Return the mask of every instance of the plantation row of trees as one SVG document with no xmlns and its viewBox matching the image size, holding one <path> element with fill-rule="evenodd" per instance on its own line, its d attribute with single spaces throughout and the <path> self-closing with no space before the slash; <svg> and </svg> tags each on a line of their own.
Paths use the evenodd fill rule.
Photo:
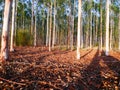
<svg viewBox="0 0 120 90">
<path fill-rule="evenodd" d="M 4 0 L 0 0 L 0 26 L 3 30 L 2 34 L 1 53 L 1 55 L 4 51 L 8 52 L 8 36 L 9 32 L 8 30 L 10 29 L 11 41 L 10 45 L 10 50 L 14 52 L 13 44 L 14 42 L 14 45 L 26 45 L 37 46 L 44 45 L 49 46 L 49 52 L 50 50 L 55 48 L 54 46 L 65 47 L 72 50 L 77 47 L 77 57 L 79 60 L 80 56 L 80 48 L 90 48 L 98 46 L 101 50 L 105 47 L 106 49 L 106 55 L 109 55 L 109 49 L 120 49 L 120 1 L 118 0 Z M 7 40 L 4 44 L 3 42 L 6 40 Z M 3 16 L 3 11 L 4 13 L 4 19 Z M 8 55 L 3 55 L 6 56 Z"/>
</svg>

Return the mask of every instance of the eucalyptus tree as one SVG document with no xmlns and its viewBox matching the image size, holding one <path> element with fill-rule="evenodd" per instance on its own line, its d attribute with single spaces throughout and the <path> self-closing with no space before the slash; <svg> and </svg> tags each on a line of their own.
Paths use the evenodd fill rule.
<svg viewBox="0 0 120 90">
<path fill-rule="evenodd" d="M 48 39 L 49 41 L 49 16 L 50 12 L 49 11 L 50 9 L 48 5 L 47 12 L 47 25 L 46 38 L 46 46 L 48 46 L 48 41 L 49 43 Z"/>
<path fill-rule="evenodd" d="M 15 5 L 15 0 L 13 0 L 12 15 L 12 23 L 11 36 L 10 49 L 11 52 L 15 51 L 14 50 L 13 43 L 14 45 L 14 37 L 15 25 L 15 7 L 16 3 Z"/>
<path fill-rule="evenodd" d="M 102 50 L 103 45 L 103 41 L 102 38 L 103 40 L 102 36 L 103 34 L 102 29 L 103 31 L 102 26 L 102 0 L 100 0 L 100 50 Z"/>
<path fill-rule="evenodd" d="M 4 14 L 3 24 L 2 35 L 1 48 L 1 60 L 0 61 L 3 62 L 8 59 L 8 38 L 9 34 L 8 36 L 9 28 L 9 19 L 11 6 L 12 0 L 5 0 Z"/>
<path fill-rule="evenodd" d="M 37 45 L 37 18 L 38 6 L 38 0 L 36 0 L 36 4 L 35 9 L 36 13 L 35 11 L 35 20 L 34 33 L 34 47 L 38 46 Z"/>
<path fill-rule="evenodd" d="M 78 9 L 78 24 L 77 37 L 77 59 L 80 59 L 80 28 L 81 24 L 80 26 L 81 18 L 81 0 L 79 0 Z"/>
<path fill-rule="evenodd" d="M 33 31 L 34 27 L 34 0 L 32 0 L 31 4 L 32 2 L 31 13 L 32 14 L 31 21 L 31 34 L 32 34 L 34 30 Z"/>
<path fill-rule="evenodd" d="M 52 34 L 51 36 L 52 30 L 52 11 L 53 5 L 51 4 L 53 4 L 52 0 L 51 0 L 50 11 L 50 24 L 49 37 L 49 51 L 51 51 L 51 38 Z"/>
<path fill-rule="evenodd" d="M 118 30 L 119 34 L 119 48 L 118 48 L 120 51 L 120 10 L 119 13 L 119 22 L 118 27 L 119 25 L 119 32 Z"/>
<path fill-rule="evenodd" d="M 53 28 L 53 32 L 52 45 L 53 50 L 54 48 L 55 42 L 55 38 L 56 34 L 55 36 L 56 28 L 56 0 L 54 0 L 54 21 Z"/>
<path fill-rule="evenodd" d="M 106 0 L 106 50 L 105 53 L 107 57 L 109 54 L 109 0 Z"/>
</svg>

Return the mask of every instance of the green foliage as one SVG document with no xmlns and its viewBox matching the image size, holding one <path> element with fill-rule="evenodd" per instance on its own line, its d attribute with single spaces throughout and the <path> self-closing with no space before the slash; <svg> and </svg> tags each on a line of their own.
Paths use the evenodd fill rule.
<svg viewBox="0 0 120 90">
<path fill-rule="evenodd" d="M 29 30 L 24 30 L 20 29 L 18 30 L 17 30 L 16 43 L 17 46 L 28 46 L 32 45 L 33 39 L 32 34 L 31 36 Z"/>
</svg>

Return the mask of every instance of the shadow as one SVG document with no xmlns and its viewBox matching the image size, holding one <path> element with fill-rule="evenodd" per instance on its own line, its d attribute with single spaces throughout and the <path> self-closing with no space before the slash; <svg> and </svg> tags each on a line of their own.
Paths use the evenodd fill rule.
<svg viewBox="0 0 120 90">
<path fill-rule="evenodd" d="M 80 57 L 83 58 L 93 51 L 93 49 L 91 49 L 91 50 L 87 52 L 87 53 Z"/>
<path fill-rule="evenodd" d="M 105 52 L 103 51 L 100 52 L 99 49 L 96 52 L 96 53 L 92 59 L 89 65 L 84 68 L 80 71 L 82 78 L 78 79 L 78 81 L 82 81 L 81 80 L 84 82 L 83 88 L 82 86 L 82 89 L 80 87 L 80 90 L 116 90 L 120 90 L 120 84 L 119 86 L 120 82 L 120 60 L 112 56 L 105 56 Z M 88 61 L 87 59 L 86 62 Z M 78 82 L 80 83 L 82 82 Z"/>
<path fill-rule="evenodd" d="M 85 68 L 84 68 L 80 71 L 81 73 L 83 83 L 84 81 L 85 83 L 84 88 L 88 88 L 86 89 L 82 89 L 85 90 L 99 90 L 102 85 L 101 69 L 101 67 L 99 63 L 100 58 L 99 57 L 99 50 L 97 50 L 93 58 L 92 59 L 92 60 L 89 65 Z M 90 53 L 93 51 L 88 52 Z M 88 61 L 87 59 L 86 62 Z"/>
<path fill-rule="evenodd" d="M 101 57 L 105 65 L 106 64 L 108 68 L 108 71 L 107 69 L 105 74 L 108 78 L 108 82 L 109 81 L 112 83 L 110 84 L 111 86 L 110 90 L 111 88 L 115 90 L 120 90 L 120 84 L 119 86 L 120 82 L 120 60 L 110 55 L 108 56 L 104 56 Z M 103 50 L 102 53 L 104 55 L 105 52 Z M 119 54 L 119 53 L 118 52 L 118 54 Z M 109 87 L 108 86 L 108 88 L 109 88 Z"/>
</svg>

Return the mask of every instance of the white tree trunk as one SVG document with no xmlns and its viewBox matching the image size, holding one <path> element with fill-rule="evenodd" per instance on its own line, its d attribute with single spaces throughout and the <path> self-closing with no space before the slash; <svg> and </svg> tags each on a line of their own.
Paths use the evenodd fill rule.
<svg viewBox="0 0 120 90">
<path fill-rule="evenodd" d="M 102 41 L 103 43 L 102 36 L 102 3 L 100 3 L 100 50 L 102 50 L 102 45 L 103 47 L 102 43 L 103 45 Z M 103 0 L 99 1 L 102 2 L 102 1 Z"/>
<path fill-rule="evenodd" d="M 55 33 L 56 29 L 55 31 L 56 27 L 56 0 L 54 0 L 54 24 L 53 29 L 53 33 L 52 46 L 53 50 L 54 49 L 55 41 Z"/>
<path fill-rule="evenodd" d="M 78 9 L 78 25 L 77 38 L 77 59 L 80 59 L 80 28 L 81 16 L 81 0 L 79 0 Z"/>
<path fill-rule="evenodd" d="M 90 14 L 91 12 L 90 17 L 90 50 L 92 47 L 92 8 L 91 10 Z"/>
<path fill-rule="evenodd" d="M 50 13 L 50 28 L 49 32 L 50 30 L 49 35 L 49 51 L 51 51 L 51 37 L 52 25 L 52 2 L 51 0 L 51 4 Z"/>
<path fill-rule="evenodd" d="M 10 11 L 12 0 L 5 0 L 5 4 L 4 13 L 3 26 L 2 35 L 1 48 L 1 60 L 2 62 L 8 59 L 8 35 L 9 25 L 9 21 Z"/>
<path fill-rule="evenodd" d="M 10 51 L 13 52 L 14 50 L 14 46 L 13 48 L 14 42 L 14 36 L 15 24 L 15 0 L 13 0 L 12 15 L 12 25 L 11 38 L 10 47 Z"/>
<path fill-rule="evenodd" d="M 34 23 L 34 0 L 32 0 L 32 10 L 31 14 L 32 12 L 31 24 L 31 35 L 33 33 Z"/>
<path fill-rule="evenodd" d="M 112 50 L 112 45 L 113 41 L 112 43 L 113 39 L 113 21 L 111 17 L 110 24 L 110 50 Z"/>
<path fill-rule="evenodd" d="M 34 47 L 38 46 L 37 45 L 37 16 L 35 16 L 35 25 L 34 38 Z"/>
<path fill-rule="evenodd" d="M 118 30 L 119 34 L 119 51 L 120 49 L 120 12 L 119 15 L 119 32 Z"/>
<path fill-rule="evenodd" d="M 107 0 L 106 5 L 106 50 L 105 53 L 107 57 L 109 54 L 109 0 Z"/>
<path fill-rule="evenodd" d="M 14 43 L 16 47 L 16 40 L 17 28 L 17 10 L 18 12 L 17 8 L 18 4 L 18 0 L 16 0 L 15 11 L 15 42 Z"/>
<path fill-rule="evenodd" d="M 35 8 L 36 6 L 35 11 L 36 9 L 35 18 L 35 25 L 34 38 L 34 47 L 38 46 L 37 45 L 37 14 L 38 10 L 37 6 L 38 0 L 36 0 L 36 4 Z"/>
<path fill-rule="evenodd" d="M 47 27 L 46 40 L 46 46 L 48 46 L 49 33 L 49 8 L 48 6 L 47 18 Z"/>
</svg>

